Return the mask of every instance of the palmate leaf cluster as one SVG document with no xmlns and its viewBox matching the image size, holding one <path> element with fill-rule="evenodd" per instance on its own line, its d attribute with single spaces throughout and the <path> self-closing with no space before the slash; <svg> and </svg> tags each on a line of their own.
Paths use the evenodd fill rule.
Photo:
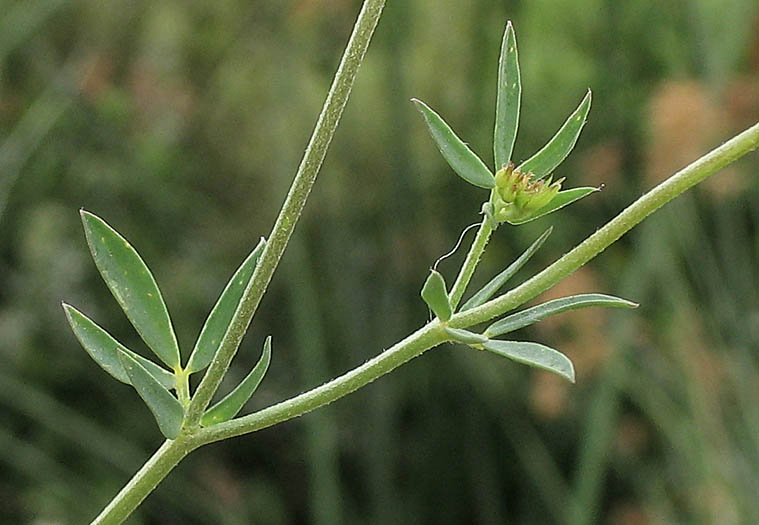
<svg viewBox="0 0 759 525">
<path fill-rule="evenodd" d="M 453 130 L 442 117 L 421 100 L 411 99 L 424 118 L 429 131 L 439 150 L 452 169 L 463 179 L 475 186 L 491 190 L 490 198 L 483 206 L 483 211 L 495 228 L 499 223 L 523 224 L 553 212 L 598 190 L 593 187 L 581 187 L 560 191 L 562 179 L 553 182 L 551 178 L 553 172 L 572 151 L 585 124 L 591 105 L 591 94 L 590 89 L 575 110 L 546 145 L 528 159 L 516 165 L 511 161 L 519 124 L 521 101 L 521 79 L 515 33 L 509 21 L 504 34 L 499 62 L 493 147 L 494 153 L 495 172 L 491 171 L 483 161 Z M 507 173 L 515 173 L 516 177 L 503 177 Z"/>
<path fill-rule="evenodd" d="M 521 80 L 515 34 L 509 21 L 504 34 L 499 62 L 494 137 L 495 175 L 485 164 L 435 111 L 420 100 L 412 99 L 423 116 L 430 133 L 442 155 L 454 171 L 464 180 L 475 186 L 492 190 L 482 209 L 492 229 L 502 222 L 519 225 L 551 213 L 596 191 L 594 187 L 581 187 L 560 191 L 561 179 L 552 183 L 551 174 L 569 154 L 575 146 L 590 110 L 591 94 L 590 89 L 577 108 L 547 144 L 531 157 L 515 166 L 511 161 L 520 117 L 521 95 Z M 451 340 L 507 357 L 515 361 L 553 372 L 573 382 L 576 374 L 572 363 L 563 353 L 538 343 L 493 339 L 565 311 L 593 306 L 633 308 L 638 304 L 617 297 L 601 294 L 581 294 L 551 301 L 507 316 L 493 323 L 481 333 L 445 326 Z M 490 281 L 463 304 L 459 311 L 466 311 L 481 305 L 493 297 L 516 272 L 527 263 L 552 232 L 550 227 L 509 266 Z M 422 298 L 436 317 L 445 324 L 455 312 L 444 277 L 433 269 L 422 288 Z"/>
<path fill-rule="evenodd" d="M 186 365 L 181 364 L 180 350 L 167 308 L 154 277 L 143 260 L 129 242 L 100 218 L 83 210 L 81 216 L 89 247 L 99 272 L 129 320 L 145 343 L 164 366 L 148 359 L 125 347 L 79 310 L 64 302 L 63 307 L 72 330 L 84 348 L 97 364 L 117 380 L 132 385 L 154 415 L 161 432 L 169 439 L 177 438 L 182 427 L 188 397 L 179 395 L 183 388 L 188 395 L 188 376 L 206 368 L 213 360 L 242 297 L 251 279 L 265 244 L 263 238 L 233 275 L 206 320 Z M 262 356 L 250 372 L 234 390 L 204 413 L 200 424 L 207 426 L 234 418 L 259 385 L 268 368 L 271 357 L 271 337 L 265 340 Z"/>
</svg>

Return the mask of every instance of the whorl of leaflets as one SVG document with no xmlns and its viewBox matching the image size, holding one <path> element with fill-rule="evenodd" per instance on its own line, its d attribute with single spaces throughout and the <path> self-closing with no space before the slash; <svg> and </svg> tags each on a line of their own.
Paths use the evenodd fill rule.
<svg viewBox="0 0 759 525">
<path fill-rule="evenodd" d="M 538 152 L 519 164 L 511 161 L 519 124 L 522 88 L 516 39 L 513 27 L 509 21 L 503 36 L 499 60 L 493 149 L 495 165 L 493 172 L 455 133 L 442 117 L 419 99 L 411 99 L 420 112 L 437 147 L 455 173 L 472 185 L 490 190 L 490 195 L 482 207 L 482 212 L 493 229 L 502 223 L 517 225 L 531 221 L 560 209 L 598 190 L 592 187 L 583 187 L 561 190 L 564 177 L 554 181 L 552 174 L 573 149 L 585 124 L 590 109 L 592 97 L 590 89 L 574 111 L 555 134 Z M 570 360 L 560 352 L 538 343 L 498 340 L 493 338 L 529 325 L 548 317 L 565 311 L 592 306 L 621 307 L 637 307 L 635 303 L 604 294 L 584 294 L 547 302 L 506 317 L 492 324 L 482 334 L 444 326 L 450 340 L 482 350 L 486 350 L 516 361 L 553 372 L 574 382 L 574 369 Z M 518 258 L 463 304 L 460 311 L 476 308 L 492 298 L 502 287 L 532 256 L 542 246 L 551 231 L 550 227 Z M 446 324 L 453 314 L 444 278 L 433 269 L 420 293 L 430 309 L 440 321 Z"/>
<path fill-rule="evenodd" d="M 179 349 L 169 315 L 156 281 L 146 264 L 129 242 L 99 217 L 82 209 L 81 215 L 88 243 L 98 270 L 124 312 L 146 344 L 163 363 L 170 367 L 171 371 L 127 348 L 76 308 L 63 302 L 63 307 L 73 332 L 86 351 L 100 367 L 117 380 L 133 386 L 153 414 L 162 433 L 169 439 L 174 439 L 180 434 L 184 420 L 185 408 L 175 392 L 183 386 L 187 390 L 187 376 L 205 368 L 213 359 L 249 284 L 265 244 L 263 238 L 231 278 L 205 322 L 186 367 L 181 366 Z M 260 384 L 267 370 L 271 357 L 271 337 L 265 343 L 262 357 L 245 379 L 229 394 L 205 413 L 201 422 L 205 427 L 234 418 Z M 185 385 L 177 383 L 181 379 Z"/>
</svg>

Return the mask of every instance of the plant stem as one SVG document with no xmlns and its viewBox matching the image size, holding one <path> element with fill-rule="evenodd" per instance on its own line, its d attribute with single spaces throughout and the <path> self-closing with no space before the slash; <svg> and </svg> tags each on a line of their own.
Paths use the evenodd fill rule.
<svg viewBox="0 0 759 525">
<path fill-rule="evenodd" d="M 652 213 L 679 195 L 727 165 L 755 149 L 759 148 L 759 122 L 673 175 L 639 198 L 605 225 L 568 253 L 536 275 L 510 291 L 477 307 L 453 316 L 449 321 L 450 326 L 458 328 L 468 327 L 485 321 L 511 310 L 542 293 L 572 273 L 593 258 Z"/>
<path fill-rule="evenodd" d="M 182 405 L 186 409 L 189 404 L 190 400 L 189 391 L 189 374 L 185 370 L 175 371 L 176 385 L 175 384 L 176 389 L 177 397 Z"/>
<path fill-rule="evenodd" d="M 493 229 L 488 218 L 484 217 L 475 237 L 465 260 L 460 270 L 449 296 L 451 307 L 454 312 L 463 296 L 484 251 L 492 233 Z"/>
<path fill-rule="evenodd" d="M 385 5 L 385 0 L 365 0 L 344 53 L 298 170 L 249 284 L 245 291 L 228 329 L 213 360 L 188 406 L 182 435 L 175 440 L 165 442 L 93 522 L 106 524 L 123 522 L 168 473 L 174 468 L 185 455 L 199 445 L 192 435 L 197 432 L 199 420 L 217 389 L 233 358 L 278 264 L 299 218 L 324 159 L 350 94 L 356 76 Z"/>
<path fill-rule="evenodd" d="M 512 309 L 543 292 L 593 258 L 650 214 L 691 187 L 759 146 L 759 122 L 669 178 L 642 196 L 603 227 L 574 249 L 529 280 L 505 294 L 478 307 L 453 316 L 447 324 L 457 328 L 464 328 L 483 322 Z M 403 363 L 447 340 L 439 321 L 435 320 L 366 363 L 321 386 L 250 415 L 202 429 L 195 436 L 199 443 L 204 444 L 256 431 L 288 420 L 325 405 L 369 383 Z M 469 253 L 473 256 L 479 237 L 490 234 L 478 234 Z"/>
<path fill-rule="evenodd" d="M 197 424 L 222 380 L 257 309 L 300 216 L 325 156 L 351 91 L 359 67 L 362 62 L 385 4 L 385 0 L 365 0 L 359 15 L 301 163 L 249 284 L 245 291 L 235 314 L 215 356 L 192 399 L 185 420 L 185 426 L 191 427 Z"/>
<path fill-rule="evenodd" d="M 142 467 L 93 521 L 92 525 L 109 525 L 122 523 L 147 496 L 185 456 L 197 446 L 191 438 L 183 435 L 175 440 L 167 440 Z"/>
<path fill-rule="evenodd" d="M 443 324 L 438 320 L 434 320 L 370 360 L 333 380 L 309 391 L 249 415 L 202 429 L 194 435 L 200 444 L 205 444 L 256 431 L 288 420 L 328 404 L 364 386 L 408 361 L 422 354 L 427 350 L 450 339 L 443 329 Z"/>
</svg>

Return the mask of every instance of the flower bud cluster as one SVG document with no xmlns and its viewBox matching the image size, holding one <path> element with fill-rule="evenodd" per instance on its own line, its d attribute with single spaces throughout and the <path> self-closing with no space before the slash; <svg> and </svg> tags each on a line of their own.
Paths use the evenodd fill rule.
<svg viewBox="0 0 759 525">
<path fill-rule="evenodd" d="M 553 182 L 551 177 L 544 180 L 532 180 L 532 173 L 522 173 L 515 168 L 515 164 L 511 163 L 498 171 L 495 176 L 496 186 L 494 190 L 489 209 L 493 219 L 498 223 L 509 221 L 518 221 L 525 218 L 549 204 L 559 192 L 564 178 Z"/>
</svg>

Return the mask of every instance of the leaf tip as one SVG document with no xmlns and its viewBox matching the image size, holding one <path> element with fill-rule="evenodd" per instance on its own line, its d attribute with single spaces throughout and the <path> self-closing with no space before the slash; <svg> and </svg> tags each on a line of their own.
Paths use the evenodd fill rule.
<svg viewBox="0 0 759 525">
<path fill-rule="evenodd" d="M 587 105 L 587 109 L 585 111 L 585 118 L 587 118 L 587 114 L 590 110 L 590 108 L 592 101 L 592 91 L 589 87 L 581 103 L 581 107 L 583 105 Z"/>
<path fill-rule="evenodd" d="M 265 340 L 263 349 L 263 353 L 266 358 L 267 362 L 270 361 L 271 352 L 272 340 L 272 336 L 268 335 Z"/>
<path fill-rule="evenodd" d="M 416 98 L 409 99 L 416 108 L 422 115 L 425 120 L 428 120 L 428 116 L 427 112 L 432 110 L 424 102 Z"/>
<path fill-rule="evenodd" d="M 73 330 L 74 320 L 74 314 L 77 310 L 65 302 L 61 302 L 61 305 L 64 311 L 64 313 L 69 324 Z"/>
</svg>

